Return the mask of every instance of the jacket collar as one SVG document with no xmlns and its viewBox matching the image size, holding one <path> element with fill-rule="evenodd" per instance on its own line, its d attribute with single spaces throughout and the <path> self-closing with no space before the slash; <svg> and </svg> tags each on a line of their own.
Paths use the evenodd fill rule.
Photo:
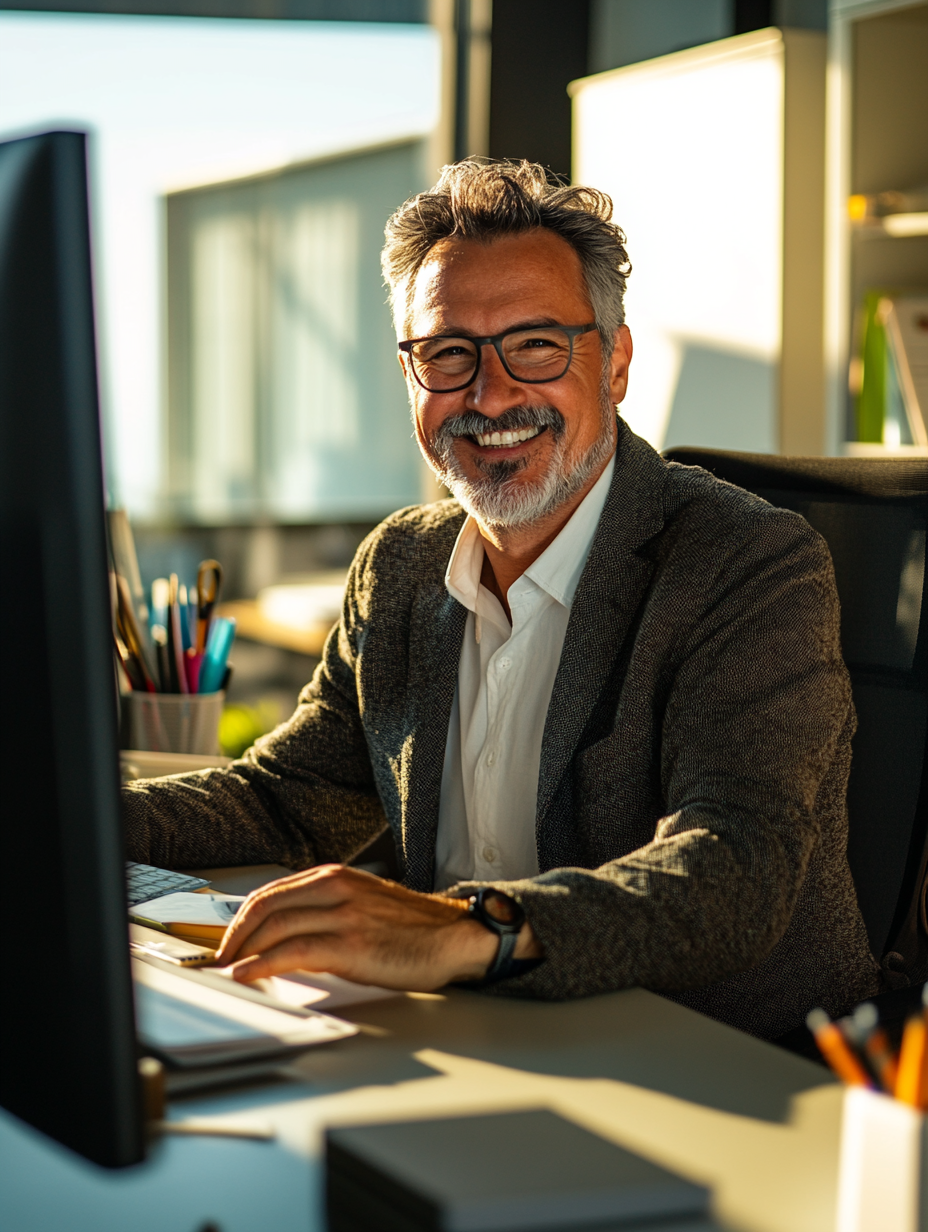
<svg viewBox="0 0 928 1232">
<path fill-rule="evenodd" d="M 571 836 L 547 824 L 547 815 L 560 782 L 577 750 L 605 682 L 612 674 L 652 576 L 655 563 L 638 551 L 662 529 L 665 519 L 663 498 L 668 469 L 658 454 L 620 419 L 615 471 L 594 541 L 575 595 L 547 717 L 543 739 L 536 817 L 539 863 L 542 870 L 575 862 L 577 853 L 572 850 Z"/>
</svg>

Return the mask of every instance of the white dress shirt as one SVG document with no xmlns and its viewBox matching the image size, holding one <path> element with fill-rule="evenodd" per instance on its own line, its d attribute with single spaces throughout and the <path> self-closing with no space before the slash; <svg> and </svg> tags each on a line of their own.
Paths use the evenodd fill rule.
<svg viewBox="0 0 928 1232">
<path fill-rule="evenodd" d="M 435 888 L 440 890 L 462 880 L 510 880 L 538 874 L 535 820 L 543 731 L 575 591 L 588 556 L 613 476 L 614 458 L 553 542 L 510 588 L 507 597 L 512 616 L 511 626 L 498 599 L 480 583 L 485 549 L 475 520 L 468 516 L 455 543 L 444 581 L 450 594 L 468 609 L 444 760 L 436 847 Z"/>
</svg>

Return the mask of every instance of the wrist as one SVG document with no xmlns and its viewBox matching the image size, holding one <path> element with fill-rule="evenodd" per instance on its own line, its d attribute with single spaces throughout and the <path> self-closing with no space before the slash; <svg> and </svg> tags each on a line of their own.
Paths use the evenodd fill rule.
<svg viewBox="0 0 928 1232">
<path fill-rule="evenodd" d="M 540 959 L 544 957 L 544 950 L 533 931 L 530 924 L 526 921 L 520 931 L 513 957 L 519 960 L 532 959 Z"/>
<path fill-rule="evenodd" d="M 495 955 L 478 982 L 491 983 L 528 971 L 540 961 L 542 952 L 526 919 L 524 910 L 517 899 L 491 886 L 484 886 L 466 899 L 468 915 L 496 940 Z"/>
<path fill-rule="evenodd" d="M 451 982 L 474 982 L 483 980 L 495 960 L 499 946 L 499 939 L 476 920 L 465 914 L 459 922 L 456 952 L 455 973 L 451 978 Z"/>
</svg>

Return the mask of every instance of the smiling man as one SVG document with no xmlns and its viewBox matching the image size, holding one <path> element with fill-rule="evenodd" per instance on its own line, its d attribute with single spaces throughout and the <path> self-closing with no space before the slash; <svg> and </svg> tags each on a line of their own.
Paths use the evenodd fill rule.
<svg viewBox="0 0 928 1232">
<path fill-rule="evenodd" d="M 846 790 L 854 712 L 839 643 L 838 608 L 828 548 L 803 520 L 695 469 L 666 463 L 615 415 L 626 391 L 633 346 L 622 310 L 629 261 L 607 197 L 590 189 L 550 185 L 539 166 L 469 160 L 446 169 L 436 187 L 402 206 L 388 224 L 384 260 L 417 440 L 427 462 L 456 499 L 393 514 L 360 547 L 350 573 L 343 613 L 294 715 L 227 770 L 138 783 L 125 791 L 131 857 L 173 868 L 276 860 L 306 870 L 253 894 L 226 935 L 220 954 L 244 981 L 302 966 L 391 987 L 430 990 L 458 980 L 510 995 L 560 998 L 644 985 L 752 1032 L 771 1037 L 794 1027 L 814 1004 L 838 1013 L 880 987 L 846 860 Z M 343 866 L 387 824 L 394 833 L 403 885 Z"/>
</svg>

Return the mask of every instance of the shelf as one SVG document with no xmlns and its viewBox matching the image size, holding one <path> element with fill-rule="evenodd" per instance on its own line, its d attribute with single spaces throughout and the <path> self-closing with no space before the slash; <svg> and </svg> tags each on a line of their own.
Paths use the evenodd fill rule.
<svg viewBox="0 0 928 1232">
<path fill-rule="evenodd" d="M 928 446 L 910 445 L 888 446 L 880 443 L 860 442 L 844 442 L 844 456 L 860 458 L 928 458 Z"/>
<path fill-rule="evenodd" d="M 853 225 L 852 234 L 862 239 L 890 237 L 896 239 L 928 236 L 928 211 L 927 212 L 909 213 L 890 214 L 877 221 Z"/>
</svg>

